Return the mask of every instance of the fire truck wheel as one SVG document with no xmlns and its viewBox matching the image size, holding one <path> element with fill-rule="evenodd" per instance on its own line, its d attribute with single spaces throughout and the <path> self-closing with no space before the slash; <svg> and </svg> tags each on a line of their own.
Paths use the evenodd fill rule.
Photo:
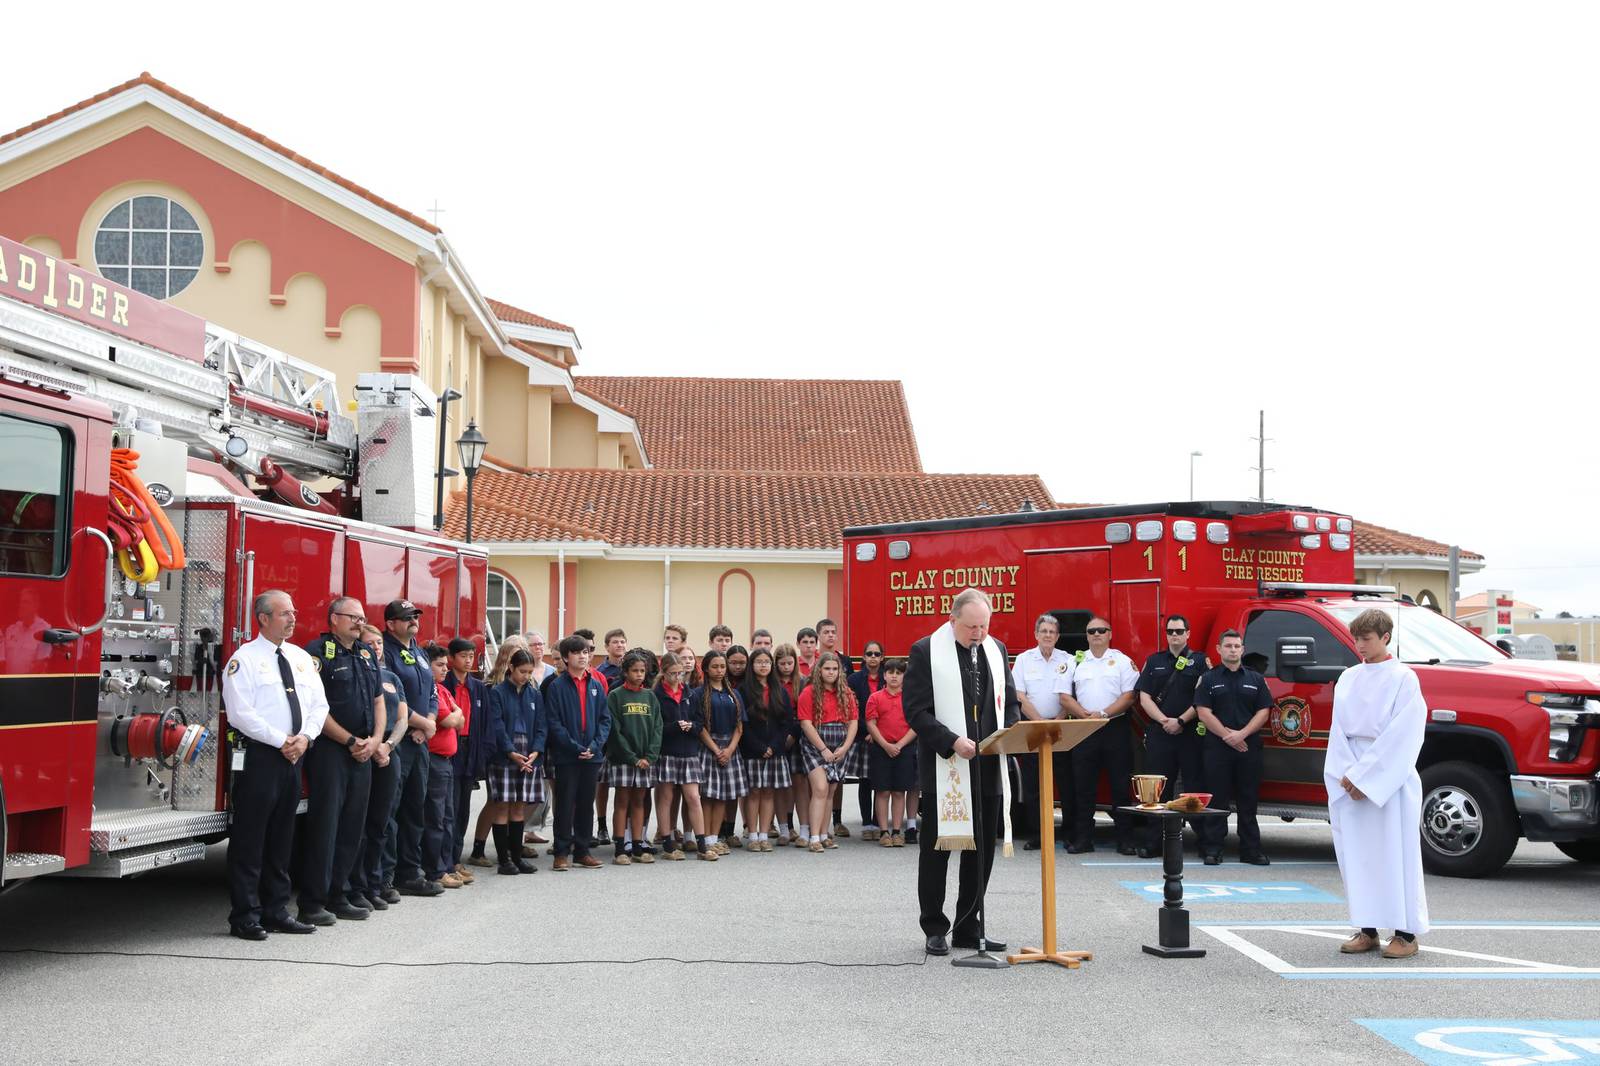
<svg viewBox="0 0 1600 1066">
<path fill-rule="evenodd" d="M 1421 828 L 1423 863 L 1427 872 L 1445 876 L 1476 878 L 1488 875 L 1501 869 L 1514 851 L 1519 835 L 1515 812 L 1505 781 L 1477 764 L 1461 761 L 1448 761 L 1425 767 L 1420 774 L 1424 796 Z"/>
<path fill-rule="evenodd" d="M 1556 847 L 1564 854 L 1571 858 L 1580 862 L 1589 864 L 1600 863 L 1600 840 L 1580 840 L 1568 842 L 1557 842 Z"/>
</svg>

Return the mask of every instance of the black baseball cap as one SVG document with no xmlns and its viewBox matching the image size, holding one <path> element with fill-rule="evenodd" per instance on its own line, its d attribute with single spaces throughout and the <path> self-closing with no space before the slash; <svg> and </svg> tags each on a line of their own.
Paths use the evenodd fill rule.
<svg viewBox="0 0 1600 1066">
<path fill-rule="evenodd" d="M 403 599 L 396 599 L 388 603 L 384 612 L 385 621 L 394 620 L 413 619 L 421 616 L 424 612 L 410 601 Z"/>
</svg>

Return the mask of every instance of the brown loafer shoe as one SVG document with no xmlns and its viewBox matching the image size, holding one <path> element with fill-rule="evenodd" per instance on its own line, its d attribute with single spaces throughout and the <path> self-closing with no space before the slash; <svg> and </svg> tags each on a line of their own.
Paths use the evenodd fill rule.
<svg viewBox="0 0 1600 1066">
<path fill-rule="evenodd" d="M 464 883 L 452 873 L 446 873 L 440 878 L 438 883 L 447 889 L 458 889 L 462 887 Z"/>
<path fill-rule="evenodd" d="M 1358 954 L 1377 950 L 1380 946 L 1379 940 L 1359 931 L 1341 944 L 1339 949 L 1342 954 Z"/>
<path fill-rule="evenodd" d="M 559 856 L 554 858 L 553 866 L 552 868 L 554 872 L 564 872 L 570 870 L 571 866 L 569 857 Z"/>
<path fill-rule="evenodd" d="M 822 842 L 825 849 L 836 849 L 838 846 L 833 837 L 825 837 Z"/>
<path fill-rule="evenodd" d="M 597 869 L 603 867 L 602 863 L 591 855 L 586 855 L 575 860 L 574 863 L 577 867 L 587 869 Z"/>
<path fill-rule="evenodd" d="M 815 853 L 820 853 L 824 851 L 824 847 L 821 841 L 812 840 L 808 846 L 808 851 Z"/>
<path fill-rule="evenodd" d="M 612 860 L 613 865 L 623 866 L 632 865 L 632 860 L 628 855 L 623 853 L 617 853 Z"/>
<path fill-rule="evenodd" d="M 833 830 L 833 835 L 840 838 L 849 838 L 851 834 L 847 827 L 841 823 L 835 823 Z"/>
<path fill-rule="evenodd" d="M 1407 941 L 1395 936 L 1388 941 L 1381 954 L 1384 959 L 1402 959 L 1411 957 L 1417 954 L 1419 947 L 1417 940 Z"/>
<path fill-rule="evenodd" d="M 894 846 L 893 839 L 893 833 L 885 832 L 877 837 L 880 847 L 890 848 Z"/>
<path fill-rule="evenodd" d="M 466 866 L 464 863 L 460 863 L 455 866 L 454 872 L 455 876 L 464 884 L 471 884 L 475 881 L 475 877 Z"/>
<path fill-rule="evenodd" d="M 464 862 L 468 865 L 483 868 L 494 868 L 496 864 L 495 860 L 491 860 L 485 855 L 470 855 Z"/>
<path fill-rule="evenodd" d="M 906 842 L 904 833 L 900 831 L 895 831 L 892 836 L 893 842 L 893 846 L 897 848 L 904 847 Z"/>
<path fill-rule="evenodd" d="M 719 855 L 715 849 L 708 847 L 697 851 L 697 856 L 700 861 L 718 861 Z"/>
</svg>

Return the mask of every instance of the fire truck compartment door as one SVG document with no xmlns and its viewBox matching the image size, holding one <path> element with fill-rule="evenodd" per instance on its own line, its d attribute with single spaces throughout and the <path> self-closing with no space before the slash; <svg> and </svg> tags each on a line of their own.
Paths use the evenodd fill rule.
<svg viewBox="0 0 1600 1066">
<path fill-rule="evenodd" d="M 1161 582 L 1154 580 L 1119 581 L 1112 586 L 1112 625 L 1117 646 L 1140 664 L 1151 654 L 1165 647 L 1160 606 Z"/>
<path fill-rule="evenodd" d="M 289 592 L 298 615 L 294 641 L 301 644 L 313 638 L 327 626 L 327 607 L 343 588 L 344 566 L 344 537 L 337 527 L 248 513 L 243 516 L 243 542 L 246 553 L 254 553 L 254 594 L 276 588 Z M 254 618 L 248 619 L 247 634 L 254 634 Z M 244 614 L 249 617 L 250 604 L 244 604 Z"/>
<path fill-rule="evenodd" d="M 1104 548 L 1050 550 L 1026 552 L 1024 569 L 1026 614 L 1031 632 L 1031 620 L 1044 613 L 1055 613 L 1061 622 L 1061 647 L 1069 652 L 1087 647 L 1083 630 L 1090 614 L 1108 614 L 1112 607 L 1110 549 Z"/>
<path fill-rule="evenodd" d="M 419 627 L 418 639 L 424 644 L 432 642 L 445 643 L 456 634 L 458 603 L 457 587 L 459 562 L 456 553 L 423 548 L 407 547 L 407 597 L 424 610 Z"/>
</svg>

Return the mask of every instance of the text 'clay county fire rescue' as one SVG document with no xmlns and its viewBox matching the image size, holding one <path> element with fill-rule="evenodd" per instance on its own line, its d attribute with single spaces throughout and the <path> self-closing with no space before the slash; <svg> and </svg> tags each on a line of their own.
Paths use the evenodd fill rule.
<svg viewBox="0 0 1600 1066">
<path fill-rule="evenodd" d="M 889 589 L 894 592 L 908 592 L 917 594 L 893 596 L 895 616 L 929 616 L 948 613 L 954 595 L 968 587 L 979 588 L 989 593 L 994 613 L 1012 613 L 1015 609 L 1015 591 L 1001 591 L 1006 588 L 1016 589 L 1019 566 L 980 566 L 891 571 L 889 575 Z"/>
<path fill-rule="evenodd" d="M 1225 579 L 1232 579 L 1273 582 L 1304 582 L 1306 553 L 1302 551 L 1276 550 L 1260 550 L 1252 548 L 1237 548 L 1223 547 L 1222 552 Z"/>
</svg>

